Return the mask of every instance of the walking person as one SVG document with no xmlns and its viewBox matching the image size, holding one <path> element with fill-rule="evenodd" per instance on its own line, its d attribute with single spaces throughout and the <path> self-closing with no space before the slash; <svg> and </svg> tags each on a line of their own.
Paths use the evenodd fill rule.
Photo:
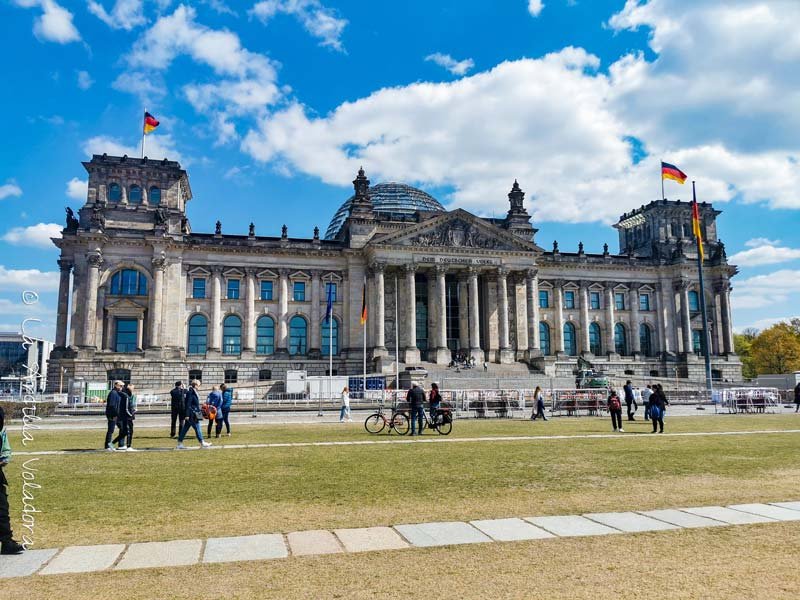
<svg viewBox="0 0 800 600">
<path fill-rule="evenodd" d="M 175 387 L 170 391 L 171 405 L 171 418 L 170 437 L 175 438 L 177 430 L 176 423 L 178 426 L 182 425 L 185 415 L 185 398 L 186 392 L 181 381 L 175 381 Z"/>
<path fill-rule="evenodd" d="M 431 385 L 431 390 L 429 394 L 429 404 L 430 418 L 432 422 L 435 422 L 438 412 L 441 406 L 442 398 L 441 394 L 439 390 L 438 383 L 434 382 Z"/>
<path fill-rule="evenodd" d="M 627 421 L 635 421 L 634 414 L 638 409 L 638 405 L 636 402 L 631 383 L 631 380 L 627 380 L 627 381 L 623 388 L 624 393 L 625 397 L 625 401 L 627 408 Z M 633 411 L 631 408 L 633 405 Z"/>
<path fill-rule="evenodd" d="M 800 412 L 800 382 L 795 386 L 794 391 L 794 399 L 796 406 L 796 408 L 795 413 Z"/>
<path fill-rule="evenodd" d="M 547 421 L 544 410 L 545 410 L 543 392 L 540 386 L 537 385 L 534 392 L 534 396 L 535 408 L 533 413 L 532 411 L 531 420 L 534 421 L 540 417 L 545 421 Z"/>
<path fill-rule="evenodd" d="M 221 415 L 222 395 L 218 386 L 213 386 L 212 391 L 208 394 L 206 402 L 208 409 L 208 420 L 207 437 L 211 437 L 212 429 L 216 421 Z M 219 437 L 218 432 L 216 437 Z"/>
<path fill-rule="evenodd" d="M 115 380 L 112 389 L 109 393 L 106 400 L 105 414 L 107 419 L 107 430 L 105 438 L 104 448 L 109 451 L 113 451 L 112 439 L 114 432 L 117 427 L 122 427 L 118 420 L 120 407 L 122 402 L 122 396 L 121 392 L 123 385 L 123 381 Z"/>
<path fill-rule="evenodd" d="M 614 432 L 624 432 L 622 425 L 622 411 L 620 399 L 616 391 L 612 387 L 607 403 L 612 422 Z"/>
<path fill-rule="evenodd" d="M 417 382 L 413 382 L 411 387 L 407 394 L 406 399 L 410 406 L 411 436 L 422 434 L 424 415 L 424 407 L 425 395 L 424 391 Z"/>
<path fill-rule="evenodd" d="M 186 398 L 185 417 L 179 432 L 177 449 L 185 449 L 183 442 L 186 434 L 190 428 L 194 429 L 197 438 L 202 448 L 210 447 L 212 443 L 204 441 L 199 423 L 202 419 L 202 415 L 199 398 L 196 389 L 200 384 L 200 380 L 192 380 L 186 394 Z"/>
<path fill-rule="evenodd" d="M 121 399 L 118 420 L 122 423 L 119 435 L 112 442 L 112 444 L 122 442 L 120 446 L 120 450 L 125 449 L 130 452 L 136 451 L 132 447 L 133 432 L 137 401 L 134 393 L 135 385 L 128 384 L 124 387 Z"/>
<path fill-rule="evenodd" d="M 341 395 L 340 422 L 346 422 L 344 421 L 350 422 L 352 421 L 351 417 L 350 406 L 350 398 L 349 389 L 346 385 L 342 390 Z"/>
<path fill-rule="evenodd" d="M 226 433 L 229 438 L 231 435 L 231 431 L 229 419 L 229 415 L 232 407 L 233 395 L 234 390 L 223 383 L 220 387 L 222 394 L 221 417 L 218 413 L 217 427 L 216 432 L 218 438 L 220 434 L 224 422 L 226 429 Z"/>
<path fill-rule="evenodd" d="M 665 408 L 669 403 L 663 390 L 663 388 L 660 384 L 656 384 L 655 389 L 650 399 L 651 401 L 651 414 L 653 425 L 652 433 L 656 433 L 658 428 L 660 434 L 664 432 L 664 422 Z"/>
<path fill-rule="evenodd" d="M 650 383 L 641 391 L 641 396 L 644 407 L 644 417 L 645 421 L 650 420 L 651 413 L 650 408 L 650 399 L 653 393 Z"/>
<path fill-rule="evenodd" d="M 0 406 L 0 554 L 5 555 L 15 555 L 20 554 L 26 549 L 13 539 L 13 533 L 10 518 L 10 510 L 7 491 L 8 481 L 5 476 L 4 472 L 4 468 L 11 460 L 12 452 L 5 427 L 4 419 L 5 415 L 3 408 Z"/>
</svg>

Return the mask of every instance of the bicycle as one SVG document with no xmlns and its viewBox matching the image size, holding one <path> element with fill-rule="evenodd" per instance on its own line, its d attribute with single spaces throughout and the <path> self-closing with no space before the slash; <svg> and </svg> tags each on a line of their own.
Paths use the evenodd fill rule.
<svg viewBox="0 0 800 600">
<path fill-rule="evenodd" d="M 382 432 L 388 425 L 390 434 L 393 429 L 400 435 L 404 435 L 408 433 L 410 426 L 407 414 L 393 409 L 390 419 L 384 415 L 384 407 L 382 404 L 377 411 L 366 418 L 364 424 L 366 430 L 373 435 Z"/>
<path fill-rule="evenodd" d="M 431 420 L 428 411 L 423 410 L 423 415 L 422 432 L 426 429 L 434 429 L 441 435 L 448 435 L 452 430 L 452 407 L 441 407 L 437 409 L 433 420 Z M 406 418 L 410 421 L 409 413 L 403 413 Z"/>
</svg>

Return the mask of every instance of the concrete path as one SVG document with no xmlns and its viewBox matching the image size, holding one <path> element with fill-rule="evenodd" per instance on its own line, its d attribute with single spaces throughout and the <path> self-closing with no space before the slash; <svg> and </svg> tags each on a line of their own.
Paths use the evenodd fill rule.
<svg viewBox="0 0 800 600">
<path fill-rule="evenodd" d="M 58 574 L 184 566 L 197 564 L 242 561 L 263 561 L 298 556 L 364 552 L 452 545 L 548 539 L 567 537 L 633 533 L 758 523 L 773 523 L 800 520 L 800 500 L 767 504 L 757 503 L 734 505 L 590 514 L 496 519 L 467 522 L 444 522 L 358 528 L 291 532 L 285 535 L 278 533 L 233 537 L 137 543 L 121 545 L 74 546 L 61 549 L 30 550 L 19 556 L 0 556 L 0 578 L 23 577 L 34 575 L 53 576 Z"/>
</svg>

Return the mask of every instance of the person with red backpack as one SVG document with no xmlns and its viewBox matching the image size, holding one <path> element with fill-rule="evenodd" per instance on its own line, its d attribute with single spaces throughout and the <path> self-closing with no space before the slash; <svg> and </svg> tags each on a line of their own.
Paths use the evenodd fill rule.
<svg viewBox="0 0 800 600">
<path fill-rule="evenodd" d="M 622 425 L 622 414 L 621 401 L 616 391 L 612 387 L 608 400 L 608 408 L 611 418 L 614 432 L 624 432 Z"/>
</svg>

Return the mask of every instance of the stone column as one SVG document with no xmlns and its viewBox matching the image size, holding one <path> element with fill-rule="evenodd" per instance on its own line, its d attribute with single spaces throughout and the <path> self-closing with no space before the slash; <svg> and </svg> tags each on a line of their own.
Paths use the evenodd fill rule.
<svg viewBox="0 0 800 600">
<path fill-rule="evenodd" d="M 415 282 L 416 264 L 406 264 L 406 294 L 407 298 L 406 315 L 406 346 L 404 356 L 404 362 L 408 363 L 419 362 L 420 358 L 420 354 L 416 344 L 416 289 Z"/>
<path fill-rule="evenodd" d="M 82 342 L 82 346 L 88 348 L 96 348 L 95 335 L 97 304 L 97 296 L 99 277 L 99 269 L 103 261 L 102 254 L 98 249 L 87 254 L 87 273 L 84 303 L 84 316 Z"/>
<path fill-rule="evenodd" d="M 284 354 L 288 354 L 288 347 L 289 343 L 288 334 L 288 312 L 289 292 L 288 269 L 279 269 L 279 303 L 278 326 L 278 341 L 276 353 Z"/>
<path fill-rule="evenodd" d="M 161 339 L 162 312 L 163 300 L 163 287 L 164 273 L 166 266 L 166 260 L 163 255 L 152 258 L 153 278 L 153 287 L 148 318 L 149 330 L 149 346 L 153 348 L 160 348 L 162 344 Z"/>
<path fill-rule="evenodd" d="M 435 269 L 436 283 L 436 295 L 437 325 L 434 336 L 434 341 L 436 345 L 435 356 L 435 363 L 448 365 L 451 359 L 451 354 L 447 344 L 447 309 L 446 286 L 446 275 L 447 271 L 445 267 L 437 265 Z"/>
<path fill-rule="evenodd" d="M 581 330 L 580 339 L 580 351 L 587 354 L 590 353 L 589 318 L 589 298 L 588 287 L 586 283 L 582 283 L 580 289 L 580 326 Z"/>
<path fill-rule="evenodd" d="M 563 303 L 563 296 L 562 281 L 553 281 L 554 310 L 554 330 L 551 332 L 554 344 L 554 353 L 559 353 L 563 354 L 565 350 L 563 330 L 564 326 Z"/>
<path fill-rule="evenodd" d="M 676 314 L 675 301 L 675 292 L 673 284 L 671 280 L 661 281 L 661 291 L 662 307 L 661 311 L 663 319 L 662 335 L 664 339 L 663 343 L 664 351 L 670 354 L 676 354 L 678 351 L 678 339 L 677 334 L 678 322 Z"/>
<path fill-rule="evenodd" d="M 614 330 L 615 326 L 615 315 L 614 292 L 614 284 L 610 282 L 606 284 L 606 297 L 605 301 L 606 307 L 606 326 L 605 345 L 607 354 L 616 354 Z"/>
<path fill-rule="evenodd" d="M 639 283 L 631 283 L 631 289 L 629 293 L 630 315 L 630 323 L 629 327 L 630 333 L 630 346 L 632 354 L 641 354 L 641 346 L 639 334 Z"/>
<path fill-rule="evenodd" d="M 244 351 L 254 351 L 256 346 L 256 322 L 255 301 L 256 297 L 255 280 L 255 273 L 253 269 L 247 268 L 245 275 L 245 322 Z"/>
<path fill-rule="evenodd" d="M 693 352 L 692 334 L 691 325 L 691 316 L 688 295 L 690 285 L 688 281 L 683 280 L 678 283 L 678 289 L 680 297 L 680 307 L 681 317 L 680 322 L 682 333 L 683 352 L 689 354 Z"/>
<path fill-rule="evenodd" d="M 340 324 L 340 355 L 344 354 L 342 349 L 348 349 L 351 347 L 350 330 L 350 321 L 352 313 L 350 298 L 350 284 L 349 271 L 346 269 L 342 271 L 341 288 L 340 295 L 337 295 L 337 301 L 341 301 L 341 310 L 342 312 Z M 336 305 L 334 302 L 334 309 Z"/>
<path fill-rule="evenodd" d="M 222 273 L 219 267 L 212 268 L 212 293 L 211 330 L 211 342 L 209 346 L 209 350 L 220 352 L 221 348 L 222 334 L 221 297 L 221 284 Z"/>
<path fill-rule="evenodd" d="M 666 333 L 664 309 L 660 284 L 656 284 L 654 295 L 654 302 L 656 314 L 656 337 L 654 341 L 654 349 L 659 353 L 663 353 L 667 352 L 666 339 Z"/>
<path fill-rule="evenodd" d="M 385 339 L 385 264 L 376 261 L 372 266 L 374 284 L 375 308 L 375 338 L 373 352 L 374 357 L 387 355 Z"/>
<path fill-rule="evenodd" d="M 528 355 L 529 359 L 541 357 L 539 327 L 540 317 L 538 295 L 539 297 L 538 282 L 538 269 L 529 269 L 526 273 L 526 295 L 528 311 Z"/>
<path fill-rule="evenodd" d="M 516 338 L 515 357 L 516 360 L 522 360 L 526 359 L 529 346 L 529 328 L 527 294 L 527 288 L 525 278 L 521 272 L 516 272 L 513 276 L 513 282 L 512 286 L 515 308 L 511 312 L 514 316 Z"/>
<path fill-rule="evenodd" d="M 469 286 L 466 274 L 462 272 L 458 276 L 458 294 L 459 316 L 459 348 L 464 350 L 469 348 L 469 301 L 468 297 L 469 291 Z"/>
<path fill-rule="evenodd" d="M 731 315 L 730 292 L 730 286 L 728 282 L 725 282 L 720 293 L 722 325 L 722 330 L 723 350 L 725 354 L 732 354 L 734 351 L 734 346 Z"/>
<path fill-rule="evenodd" d="M 320 282 L 321 272 L 318 270 L 312 270 L 311 289 L 310 330 L 310 337 L 309 356 L 319 356 L 321 352 L 322 339 L 321 334 L 321 314 L 320 310 L 321 294 L 321 280 Z"/>
<path fill-rule="evenodd" d="M 59 259 L 58 263 L 60 270 L 60 278 L 58 298 L 58 302 L 55 344 L 56 348 L 66 348 L 67 344 L 67 328 L 69 309 L 69 294 L 70 274 L 73 266 L 72 262 L 65 259 Z"/>
<path fill-rule="evenodd" d="M 479 363 L 484 362 L 484 354 L 480 347 L 480 314 L 478 302 L 479 291 L 478 288 L 478 271 L 474 268 L 469 268 L 468 272 L 469 282 L 469 301 L 470 323 L 470 355 Z"/>
<path fill-rule="evenodd" d="M 509 320 L 508 287 L 507 282 L 509 270 L 501 267 L 497 271 L 498 318 L 498 326 L 500 353 L 499 354 L 499 362 L 503 364 L 509 364 L 514 362 L 514 356 L 510 346 L 509 333 Z"/>
<path fill-rule="evenodd" d="M 141 350 L 143 347 L 143 337 L 144 321 L 144 317 L 141 313 L 138 317 L 137 332 L 137 350 Z"/>
</svg>

